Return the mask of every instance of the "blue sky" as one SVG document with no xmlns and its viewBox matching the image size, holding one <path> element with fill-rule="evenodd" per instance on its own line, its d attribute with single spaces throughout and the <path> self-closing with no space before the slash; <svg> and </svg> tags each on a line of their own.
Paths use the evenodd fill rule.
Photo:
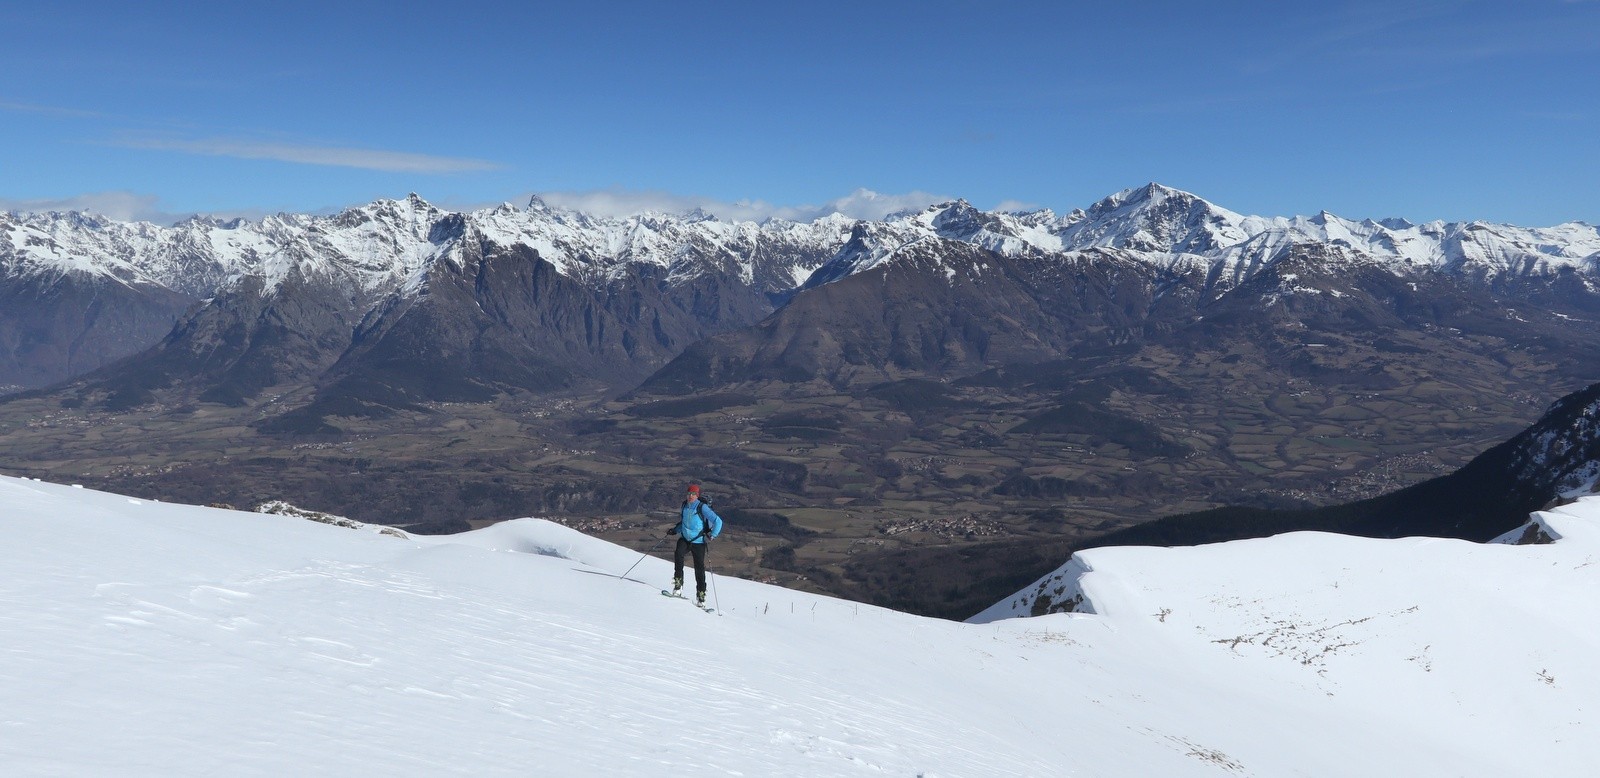
<svg viewBox="0 0 1600 778">
<path fill-rule="evenodd" d="M 114 216 L 165 219 L 185 214 L 325 210 L 414 191 L 439 204 L 462 208 L 550 193 L 556 200 L 602 210 L 703 205 L 726 216 L 801 215 L 832 203 L 866 211 L 961 196 L 982 207 L 1084 207 L 1113 191 L 1157 180 L 1244 213 L 1503 221 L 1536 226 L 1600 216 L 1600 0 L 1327 2 L 869 2 L 746 2 L 608 3 L 13 3 L 1 8 L 0 209 L 91 207 Z"/>
</svg>

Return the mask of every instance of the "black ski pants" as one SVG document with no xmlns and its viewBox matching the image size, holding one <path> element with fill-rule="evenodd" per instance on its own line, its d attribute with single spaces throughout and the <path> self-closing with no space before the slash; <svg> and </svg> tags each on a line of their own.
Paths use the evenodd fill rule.
<svg viewBox="0 0 1600 778">
<path fill-rule="evenodd" d="M 696 592 L 702 595 L 706 592 L 707 586 L 705 561 L 707 545 L 703 543 L 692 543 L 688 540 L 680 536 L 675 547 L 674 560 L 675 570 L 674 575 L 675 581 L 683 581 L 685 554 L 692 554 L 696 579 Z"/>
</svg>

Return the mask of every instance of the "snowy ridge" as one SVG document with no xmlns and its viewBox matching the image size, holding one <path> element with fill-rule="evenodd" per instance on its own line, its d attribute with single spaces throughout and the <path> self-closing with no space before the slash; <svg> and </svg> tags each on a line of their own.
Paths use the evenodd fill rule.
<svg viewBox="0 0 1600 778">
<path fill-rule="evenodd" d="M 777 220 L 762 222 L 722 222 L 700 211 L 686 216 L 650 213 L 624 218 L 600 219 L 573 210 L 553 207 L 535 197 L 524 210 L 507 205 L 471 214 L 469 218 L 478 225 L 487 239 L 502 245 L 528 245 L 563 273 L 576 278 L 603 280 L 635 262 L 667 269 L 669 281 L 684 281 L 704 271 L 707 266 L 734 270 L 747 284 L 759 284 L 763 261 L 780 265 L 771 269 L 782 290 L 795 288 L 820 262 L 789 264 L 783 257 L 798 254 L 830 255 L 846 236 L 853 221 L 837 213 L 806 224 Z"/>
<path fill-rule="evenodd" d="M 1556 542 L 1516 546 L 1422 539 L 1384 541 L 1311 533 L 1185 549 L 1106 548 L 1083 552 L 1073 575 L 1095 610 L 961 625 L 719 576 L 713 581 L 719 616 L 659 597 L 670 563 L 646 558 L 626 581 L 617 577 L 641 556 L 548 522 L 524 519 L 459 536 L 397 539 L 287 517 L 181 506 L 0 476 L 0 555 L 9 574 L 0 592 L 7 714 L 0 718 L 0 759 L 13 773 L 525 775 L 531 766 L 552 774 L 663 775 L 1161 775 L 1165 776 L 1586 775 L 1600 754 L 1591 732 L 1600 676 L 1592 661 L 1600 639 L 1589 627 L 1600 617 L 1600 500 L 1590 499 L 1536 515 Z"/>
<path fill-rule="evenodd" d="M 1591 287 L 1600 270 L 1600 228 L 1579 222 L 1538 229 L 1499 224 L 1349 220 L 1325 212 L 1309 217 L 1245 217 L 1189 193 L 1154 184 L 1112 194 L 1089 208 L 1059 216 L 1048 210 L 1023 213 L 981 211 L 963 199 L 860 224 L 838 213 L 810 222 L 724 222 L 701 212 L 684 215 L 650 213 L 624 218 L 600 218 L 533 200 L 524 209 L 507 204 L 462 215 L 441 211 L 414 194 L 402 200 L 379 200 L 330 217 L 284 214 L 254 221 L 194 218 L 170 227 L 112 221 L 84 213 L 0 214 L 0 271 L 98 274 L 127 283 L 155 283 L 196 296 L 207 296 L 232 279 L 251 274 L 266 277 L 269 291 L 290 276 L 327 280 L 356 294 L 372 296 L 400 288 L 422 288 L 416 278 L 469 228 L 479 238 L 504 246 L 527 245 L 566 275 L 598 285 L 640 263 L 664 270 L 668 283 L 683 283 L 712 270 L 731 273 L 769 293 L 779 294 L 877 267 L 905 247 L 928 240 L 963 242 L 1011 256 L 1119 249 L 1151 265 L 1183 272 L 1204 269 L 1220 291 L 1242 282 L 1296 246 L 1310 243 L 1341 246 L 1377 260 L 1395 273 L 1442 272 L 1483 280 L 1577 270 Z M 447 219 L 459 220 L 466 229 L 438 230 Z"/>
<path fill-rule="evenodd" d="M 269 292 L 292 275 L 330 283 L 353 292 L 377 293 L 416 271 L 434 250 L 427 236 L 441 212 L 414 196 L 402 201 L 382 200 L 329 217 L 282 214 L 255 221 L 193 218 L 167 228 L 145 223 L 123 223 L 80 214 L 0 215 L 0 265 L 19 273 L 76 273 L 106 277 L 128 284 L 155 284 L 198 297 L 208 296 L 245 276 L 264 276 Z"/>
<path fill-rule="evenodd" d="M 1029 254 L 1060 255 L 1110 248 L 1159 269 L 1181 273 L 1203 272 L 1213 295 L 1225 293 L 1286 256 L 1297 246 L 1312 245 L 1340 250 L 1323 255 L 1343 259 L 1342 266 L 1369 261 L 1401 276 L 1437 272 L 1489 281 L 1506 276 L 1549 276 L 1565 270 L 1579 271 L 1590 290 L 1600 272 L 1600 228 L 1577 222 L 1546 228 L 1530 228 L 1474 222 L 1413 225 L 1402 220 L 1352 221 L 1324 212 L 1312 217 L 1272 218 L 1239 215 L 1186 192 L 1152 184 L 1109 196 L 1089 209 L 1058 216 L 1047 210 L 1023 213 L 983 212 L 961 199 L 859 226 L 848 243 L 808 284 L 813 286 L 879 267 L 909 247 L 936 240 L 960 241 L 1010 256 Z"/>
<path fill-rule="evenodd" d="M 1056 229 L 1065 248 L 1114 247 L 1158 254 L 1186 254 L 1222 261 L 1228 273 L 1239 263 L 1269 260 L 1293 244 L 1316 243 L 1346 247 L 1383 261 L 1398 271 L 1428 269 L 1484 276 L 1546 274 L 1569 268 L 1594 273 L 1600 260 L 1600 229 L 1578 221 L 1546 228 L 1529 228 L 1480 222 L 1412 224 L 1403 220 L 1349 220 L 1324 211 L 1312 217 L 1276 217 L 1242 216 L 1187 193 L 1154 183 L 1114 194 Z"/>
<path fill-rule="evenodd" d="M 382 199 L 329 217 L 282 214 L 255 221 L 193 218 L 167 228 L 145 223 L 122 223 L 80 213 L 0 214 L 0 268 L 19 273 L 78 273 L 102 276 L 125 283 L 157 284 L 203 298 L 246 276 L 262 276 L 266 293 L 292 278 L 329 284 L 354 296 L 370 298 L 402 288 L 420 289 L 426 268 L 449 255 L 452 242 L 468 235 L 505 246 L 527 245 L 568 276 L 600 284 L 629 265 L 643 263 L 666 269 L 669 283 L 685 282 L 710 269 L 734 272 L 748 283 L 767 286 L 776 292 L 793 289 L 843 242 L 852 220 L 837 214 L 804 224 L 783 221 L 724 223 L 700 213 L 686 216 L 648 214 L 622 219 L 599 219 L 532 201 L 525 210 L 507 205 L 466 214 L 449 214 L 413 194 L 402 200 Z"/>
</svg>

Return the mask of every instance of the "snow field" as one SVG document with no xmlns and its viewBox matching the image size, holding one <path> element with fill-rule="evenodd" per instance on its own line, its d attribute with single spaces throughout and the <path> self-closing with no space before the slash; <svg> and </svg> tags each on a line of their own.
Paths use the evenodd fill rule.
<svg viewBox="0 0 1600 778">
<path fill-rule="evenodd" d="M 466 535 L 405 540 L 285 517 L 178 506 L 0 476 L 0 726 L 0 769 L 11 775 L 503 775 L 1427 775 L 1586 774 L 1600 747 L 1581 735 L 1600 686 L 1594 656 L 1600 507 L 1587 502 L 1540 517 L 1562 539 L 1550 546 L 1510 547 L 1427 540 L 1373 541 L 1309 533 L 1190 549 L 1100 549 L 1083 554 L 1092 569 L 1079 583 L 1097 612 L 960 625 L 718 576 L 719 616 L 661 596 L 671 563 L 647 558 L 626 581 L 616 577 L 640 555 L 544 521 L 516 520 Z"/>
</svg>

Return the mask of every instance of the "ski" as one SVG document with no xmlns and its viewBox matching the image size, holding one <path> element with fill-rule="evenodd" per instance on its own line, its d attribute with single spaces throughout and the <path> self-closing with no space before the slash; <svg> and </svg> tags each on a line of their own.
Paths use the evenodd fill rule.
<svg viewBox="0 0 1600 778">
<path fill-rule="evenodd" d="M 676 594 L 668 590 L 662 590 L 661 594 L 666 597 L 688 601 L 690 599 L 682 594 Z M 708 605 L 703 606 L 696 603 L 695 607 L 708 613 L 715 613 L 715 608 Z"/>
</svg>

